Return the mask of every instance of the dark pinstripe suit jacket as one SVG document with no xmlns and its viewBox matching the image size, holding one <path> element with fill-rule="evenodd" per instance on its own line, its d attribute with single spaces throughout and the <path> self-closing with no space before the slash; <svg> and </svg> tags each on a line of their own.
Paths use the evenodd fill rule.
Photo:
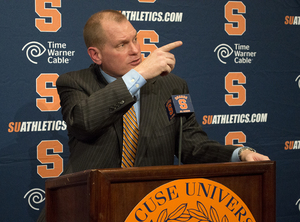
<svg viewBox="0 0 300 222">
<path fill-rule="evenodd" d="M 66 122 L 68 127 L 70 155 L 64 174 L 75 172 L 87 169 L 116 168 L 120 167 L 121 163 L 122 143 L 122 115 L 134 104 L 135 100 L 128 91 L 121 77 L 109 85 L 101 74 L 97 65 L 93 64 L 87 69 L 67 73 L 60 76 L 57 81 L 57 88 L 60 96 L 63 118 Z M 188 93 L 187 82 L 172 74 L 163 77 L 159 76 L 147 82 L 142 88 L 140 92 L 140 131 L 138 149 L 135 164 L 135 166 L 172 165 L 178 149 L 179 119 L 175 118 L 169 121 L 165 107 L 165 103 L 170 97 L 174 90 L 177 89 L 183 94 Z M 194 113 L 183 119 L 183 129 L 182 162 L 189 163 L 225 162 L 230 160 L 233 150 L 237 147 L 231 146 L 224 146 L 214 141 L 210 141 L 205 133 L 197 122 Z"/>
</svg>

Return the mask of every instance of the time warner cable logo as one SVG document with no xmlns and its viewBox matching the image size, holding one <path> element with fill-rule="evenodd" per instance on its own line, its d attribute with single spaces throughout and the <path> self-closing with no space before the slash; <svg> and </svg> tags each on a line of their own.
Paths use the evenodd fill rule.
<svg viewBox="0 0 300 222">
<path fill-rule="evenodd" d="M 31 59 L 36 58 L 41 56 L 45 53 L 46 49 L 41 43 L 35 41 L 31 41 L 23 46 L 22 50 L 23 52 L 26 48 L 26 56 L 29 61 L 34 64 L 37 64 L 37 62 Z"/>
<path fill-rule="evenodd" d="M 298 199 L 295 205 L 298 206 L 298 209 L 300 213 L 300 199 Z"/>
<path fill-rule="evenodd" d="M 25 51 L 26 56 L 29 61 L 34 64 L 38 64 L 38 63 L 35 58 L 41 57 L 46 51 L 48 55 L 47 63 L 51 64 L 67 64 L 71 61 L 71 57 L 75 56 L 75 51 L 73 51 L 67 50 L 67 45 L 66 43 L 62 43 L 51 41 L 47 41 L 48 50 L 43 44 L 42 44 L 36 41 L 32 41 L 30 42 L 29 42 L 23 46 L 22 51 Z"/>
<path fill-rule="evenodd" d="M 233 48 L 227 44 L 223 43 L 222 43 L 215 48 L 214 51 L 216 54 L 219 61 L 224 64 L 227 64 L 226 60 L 233 54 L 234 54 L 234 60 L 233 58 L 234 63 L 239 64 L 251 64 L 256 55 L 257 52 L 250 51 L 250 45 L 246 45 L 238 43 L 235 43 Z"/>
<path fill-rule="evenodd" d="M 229 57 L 233 52 L 233 50 L 229 45 L 225 44 L 221 44 L 217 46 L 214 50 L 217 54 L 217 56 L 220 62 L 224 64 L 228 63 L 222 60 L 225 59 Z"/>
<path fill-rule="evenodd" d="M 300 75 L 298 75 L 298 76 L 295 80 L 295 82 L 298 82 L 298 86 L 300 90 Z"/>
</svg>

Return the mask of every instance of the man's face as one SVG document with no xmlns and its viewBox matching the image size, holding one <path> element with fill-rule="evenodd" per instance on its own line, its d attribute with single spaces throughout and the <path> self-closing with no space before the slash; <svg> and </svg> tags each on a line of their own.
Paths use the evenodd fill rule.
<svg viewBox="0 0 300 222">
<path fill-rule="evenodd" d="M 107 21 L 103 23 L 103 28 L 106 34 L 106 40 L 104 45 L 100 51 L 101 56 L 102 60 L 101 67 L 105 73 L 117 78 L 122 76 L 135 67 L 141 63 L 141 55 L 140 46 L 137 40 L 137 33 L 136 31 L 129 21 L 126 21 L 119 23 L 112 21 Z"/>
</svg>

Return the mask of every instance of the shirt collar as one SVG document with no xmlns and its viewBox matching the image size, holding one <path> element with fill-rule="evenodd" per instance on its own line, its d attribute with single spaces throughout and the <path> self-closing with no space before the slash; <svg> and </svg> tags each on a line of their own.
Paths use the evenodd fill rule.
<svg viewBox="0 0 300 222">
<path fill-rule="evenodd" d="M 115 81 L 117 79 L 105 73 L 101 68 L 100 66 L 99 68 L 101 73 L 108 83 L 111 83 Z"/>
</svg>

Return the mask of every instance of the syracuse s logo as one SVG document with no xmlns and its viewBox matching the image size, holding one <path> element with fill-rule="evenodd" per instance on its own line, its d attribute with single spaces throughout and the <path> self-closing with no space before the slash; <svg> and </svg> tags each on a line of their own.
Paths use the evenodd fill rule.
<svg viewBox="0 0 300 222">
<path fill-rule="evenodd" d="M 240 36 L 244 34 L 246 30 L 246 21 L 245 16 L 241 15 L 246 13 L 246 7 L 243 2 L 239 1 L 230 1 L 225 5 L 224 10 L 224 16 L 228 22 L 229 23 L 225 23 L 225 27 L 224 28 L 226 32 L 229 36 Z M 237 11 L 237 14 L 234 12 Z"/>
<path fill-rule="evenodd" d="M 41 32 L 57 32 L 62 26 L 62 16 L 60 12 L 56 9 L 61 7 L 61 0 L 35 0 L 35 11 L 39 16 L 41 18 L 36 18 L 35 21 L 35 25 L 37 29 Z M 50 8 L 46 7 L 47 4 L 47 7 L 50 3 L 51 7 Z M 49 23 L 48 19 L 49 20 L 51 21 Z"/>
<path fill-rule="evenodd" d="M 184 110 L 188 108 L 186 99 L 179 99 L 178 102 L 180 106 L 181 109 Z"/>
</svg>

